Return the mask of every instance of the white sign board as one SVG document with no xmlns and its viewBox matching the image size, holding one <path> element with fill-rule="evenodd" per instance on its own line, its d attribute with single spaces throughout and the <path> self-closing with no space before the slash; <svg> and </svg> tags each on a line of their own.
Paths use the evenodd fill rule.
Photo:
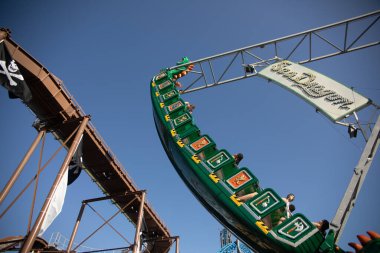
<svg viewBox="0 0 380 253">
<path fill-rule="evenodd" d="M 369 100 L 351 89 L 319 73 L 298 64 L 285 60 L 273 64 L 267 67 L 257 74 L 267 79 L 272 80 L 296 94 L 306 101 L 314 106 L 332 120 L 335 121 L 339 121 L 348 115 L 369 105 Z"/>
</svg>

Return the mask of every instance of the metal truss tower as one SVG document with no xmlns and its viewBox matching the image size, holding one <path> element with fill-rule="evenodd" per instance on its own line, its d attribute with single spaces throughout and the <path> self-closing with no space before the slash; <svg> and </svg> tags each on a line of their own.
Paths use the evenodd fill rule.
<svg viewBox="0 0 380 253">
<path fill-rule="evenodd" d="M 252 251 L 246 246 L 238 240 L 232 241 L 232 234 L 225 228 L 220 231 L 220 235 L 221 249 L 216 253 L 252 253 Z"/>
</svg>

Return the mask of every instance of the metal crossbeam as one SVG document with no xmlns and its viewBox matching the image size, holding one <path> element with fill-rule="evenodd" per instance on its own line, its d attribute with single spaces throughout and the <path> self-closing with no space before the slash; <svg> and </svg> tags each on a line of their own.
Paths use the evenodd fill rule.
<svg viewBox="0 0 380 253">
<path fill-rule="evenodd" d="M 194 68 L 185 79 L 190 84 L 184 84 L 182 92 L 186 93 L 230 83 L 239 80 L 256 76 L 257 71 L 281 59 L 287 59 L 300 64 L 303 64 L 351 52 L 380 44 L 380 33 L 369 34 L 370 31 L 380 30 L 380 10 L 321 27 L 261 43 L 201 59 L 182 65 L 174 66 L 168 69 L 173 69 L 190 64 L 194 64 Z M 341 37 L 339 41 L 335 43 L 337 35 Z"/>
</svg>

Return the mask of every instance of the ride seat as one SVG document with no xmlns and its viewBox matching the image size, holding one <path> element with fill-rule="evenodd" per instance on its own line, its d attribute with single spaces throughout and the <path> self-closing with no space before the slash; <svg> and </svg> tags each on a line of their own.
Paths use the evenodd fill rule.
<svg viewBox="0 0 380 253">
<path fill-rule="evenodd" d="M 203 160 L 208 159 L 208 158 L 213 156 L 217 151 L 215 142 L 212 140 L 210 136 L 206 135 L 202 135 L 201 137 L 189 144 L 190 148 L 195 152 L 199 159 Z"/>
<path fill-rule="evenodd" d="M 256 191 L 259 189 L 258 183 L 259 183 L 258 179 L 256 178 L 248 168 L 243 167 L 234 174 L 233 173 L 230 177 L 223 179 L 223 180 L 230 189 L 234 192 L 237 197 Z"/>
</svg>

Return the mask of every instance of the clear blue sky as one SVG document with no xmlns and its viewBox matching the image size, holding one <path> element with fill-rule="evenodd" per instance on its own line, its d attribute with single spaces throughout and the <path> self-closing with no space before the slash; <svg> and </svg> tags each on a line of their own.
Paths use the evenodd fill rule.
<svg viewBox="0 0 380 253">
<path fill-rule="evenodd" d="M 140 189 L 147 189 L 149 202 L 174 235 L 180 235 L 180 252 L 216 252 L 219 248 L 219 231 L 222 227 L 195 199 L 177 174 L 165 154 L 155 130 L 149 92 L 149 80 L 162 68 L 172 66 L 184 55 L 193 60 L 315 28 L 380 9 L 380 1 L 346 1 L 225 1 L 30 1 L 7 1 L 0 2 L 1 26 L 12 29 L 12 38 L 51 72 L 58 76 L 86 113 L 92 114 L 92 122 Z M 250 168 L 258 177 L 262 186 L 274 188 L 282 195 L 294 192 L 297 211 L 303 213 L 311 220 L 332 219 L 348 184 L 364 146 L 362 138 L 349 139 L 345 128 L 332 123 L 303 101 L 281 88 L 257 77 L 231 84 L 186 95 L 186 99 L 197 105 L 194 115 L 197 125 L 214 139 L 218 145 L 230 151 L 244 153 L 245 157 L 241 164 Z M 1 146 L 1 170 L 0 187 L 3 187 L 37 134 L 32 125 L 34 114 L 17 100 L 8 100 L 6 89 L 0 88 Z M 305 65 L 350 87 L 380 104 L 380 91 L 378 77 L 380 62 L 379 46 Z M 369 230 L 380 232 L 379 199 L 380 158 L 377 153 L 340 243 L 346 250 L 348 241 L 356 241 L 356 235 Z M 59 231 L 66 237 L 70 236 L 82 200 L 102 196 L 101 192 L 84 172 L 68 190 L 63 211 L 44 236 L 48 241 L 52 232 Z M 25 234 L 32 194 L 30 189 L 21 200 L 0 222 L 0 237 Z M 93 248 L 118 247 L 127 245 L 108 227 L 84 244 Z M 42 175 L 37 206 L 40 206 L 64 156 L 64 151 Z M 87 209 L 76 240 L 80 242 L 102 223 L 92 210 Z M 36 171 L 39 150 L 37 150 L 5 203 L 9 203 Z M 113 224 L 133 242 L 133 231 L 122 216 Z M 106 219 L 117 211 L 110 202 L 93 204 Z M 49 135 L 44 156 L 45 162 L 58 146 L 55 140 Z"/>
</svg>

